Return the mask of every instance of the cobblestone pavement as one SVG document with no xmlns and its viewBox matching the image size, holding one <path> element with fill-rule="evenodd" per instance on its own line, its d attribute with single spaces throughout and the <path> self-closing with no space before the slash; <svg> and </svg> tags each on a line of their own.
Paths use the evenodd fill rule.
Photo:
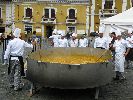
<svg viewBox="0 0 133 100">
<path fill-rule="evenodd" d="M 29 81 L 28 81 L 25 79 L 23 79 L 23 81 L 25 84 L 25 85 L 22 90 L 23 91 L 17 91 L 19 92 L 14 91 L 8 87 L 7 67 L 0 64 L 0 100 L 94 100 L 94 93 L 95 93 L 94 89 L 78 90 L 63 90 L 57 89 L 43 88 L 39 89 L 39 90 L 34 96 L 30 97 L 28 96 L 30 85 Z M 115 81 L 113 81 L 109 84 L 100 88 L 100 91 L 99 100 L 133 100 L 133 70 L 131 69 L 127 69 L 125 75 L 126 73 L 127 80 L 123 82 Z M 1 48 L 0 51 L 1 53 Z"/>
</svg>

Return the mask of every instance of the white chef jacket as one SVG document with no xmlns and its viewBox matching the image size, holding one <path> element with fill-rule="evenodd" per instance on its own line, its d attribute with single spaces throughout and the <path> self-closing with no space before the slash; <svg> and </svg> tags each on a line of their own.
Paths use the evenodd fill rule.
<svg viewBox="0 0 133 100">
<path fill-rule="evenodd" d="M 100 38 L 99 36 L 97 39 L 96 37 L 94 44 L 94 48 L 101 47 L 107 49 L 109 48 L 109 41 L 104 37 Z"/>
<path fill-rule="evenodd" d="M 16 56 L 23 56 L 25 46 L 26 47 L 27 47 L 33 48 L 33 45 L 31 44 L 29 44 L 23 40 L 22 40 L 18 38 L 15 38 L 8 43 L 7 48 L 5 52 L 4 59 L 8 59 L 9 55 Z M 18 60 L 18 57 L 11 57 L 11 60 Z"/>
<path fill-rule="evenodd" d="M 79 42 L 79 47 L 88 47 L 88 41 L 85 37 L 84 39 L 80 39 Z"/>
<path fill-rule="evenodd" d="M 59 47 L 59 40 L 61 36 L 59 35 L 53 35 L 48 38 L 53 38 L 54 47 Z"/>
<path fill-rule="evenodd" d="M 65 39 L 59 39 L 59 47 L 69 47 L 68 44 L 68 40 L 64 38 Z"/>
<path fill-rule="evenodd" d="M 69 44 L 71 48 L 72 47 L 78 47 L 78 39 L 73 40 L 71 39 Z"/>
<path fill-rule="evenodd" d="M 126 38 L 126 39 L 129 43 L 131 46 L 132 49 L 133 47 L 133 35 L 130 37 Z"/>
<path fill-rule="evenodd" d="M 131 47 L 131 46 L 128 41 L 127 41 L 123 39 L 119 40 L 115 40 L 115 42 L 113 46 L 114 48 L 115 46 L 115 52 L 118 53 L 124 54 L 126 52 L 126 48 Z"/>
</svg>

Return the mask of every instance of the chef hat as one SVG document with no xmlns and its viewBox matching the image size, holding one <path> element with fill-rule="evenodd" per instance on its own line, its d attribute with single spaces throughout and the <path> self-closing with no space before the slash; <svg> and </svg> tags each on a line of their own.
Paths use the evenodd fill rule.
<svg viewBox="0 0 133 100">
<path fill-rule="evenodd" d="M 57 33 L 57 29 L 54 29 L 52 33 L 58 34 Z"/>
<path fill-rule="evenodd" d="M 99 29 L 99 33 L 104 33 L 105 29 L 105 27 L 104 26 L 100 26 Z"/>
<path fill-rule="evenodd" d="M 62 33 L 61 36 L 65 36 L 65 33 Z"/>
<path fill-rule="evenodd" d="M 58 30 L 57 32 L 60 36 L 63 32 L 61 30 Z"/>
<path fill-rule="evenodd" d="M 120 30 L 118 28 L 116 31 L 116 36 L 121 35 L 122 35 Z"/>
<path fill-rule="evenodd" d="M 133 31 L 132 29 L 128 29 L 128 33 L 132 33 Z"/>
<path fill-rule="evenodd" d="M 62 36 L 65 36 L 65 33 L 63 31 L 59 30 L 58 31 L 57 33 Z"/>
<path fill-rule="evenodd" d="M 3 33 L 0 33 L 0 37 L 2 34 Z"/>
<path fill-rule="evenodd" d="M 77 37 L 77 34 L 75 33 L 72 34 L 73 37 Z"/>
<path fill-rule="evenodd" d="M 14 36 L 18 38 L 20 37 L 21 29 L 17 28 L 16 28 L 13 33 Z"/>
</svg>

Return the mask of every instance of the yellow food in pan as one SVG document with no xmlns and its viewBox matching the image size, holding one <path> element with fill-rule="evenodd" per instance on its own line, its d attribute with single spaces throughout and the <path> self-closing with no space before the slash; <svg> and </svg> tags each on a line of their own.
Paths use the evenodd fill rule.
<svg viewBox="0 0 133 100">
<path fill-rule="evenodd" d="M 98 59 L 100 58 L 99 57 L 93 56 L 88 56 L 78 55 L 74 55 L 72 56 L 49 56 L 41 57 L 39 60 L 43 62 L 55 63 L 68 64 L 83 64 L 92 63 L 103 62 L 107 62 L 107 59 L 103 58 Z"/>
</svg>

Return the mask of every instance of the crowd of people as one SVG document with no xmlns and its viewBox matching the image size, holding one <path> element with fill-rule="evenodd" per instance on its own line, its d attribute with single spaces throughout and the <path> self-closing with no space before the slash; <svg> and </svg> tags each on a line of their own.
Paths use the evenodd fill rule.
<svg viewBox="0 0 133 100">
<path fill-rule="evenodd" d="M 89 42 L 88 39 L 87 39 L 85 34 L 84 33 L 81 37 L 80 35 L 80 39 L 77 38 L 77 34 L 75 33 L 68 32 L 67 34 L 63 33 L 61 30 L 56 30 L 55 28 L 52 34 L 53 35 L 48 38 L 51 39 L 51 45 L 54 47 L 88 47 L 89 46 Z"/>
<path fill-rule="evenodd" d="M 8 66 L 9 81 L 10 87 L 13 87 L 15 91 L 16 90 L 19 90 L 21 87 L 21 76 L 24 75 L 23 65 L 24 66 L 23 60 L 24 48 L 27 47 L 33 48 L 32 52 L 34 52 L 36 49 L 36 45 L 39 44 L 39 46 L 42 45 L 38 37 L 37 39 L 36 32 L 34 31 L 32 36 L 28 38 L 28 40 L 26 43 L 25 41 L 21 39 L 21 29 L 18 28 L 17 27 L 8 40 L 9 40 L 8 43 L 4 43 L 4 40 L 3 42 L 4 46 L 3 44 L 3 65 L 7 64 L 8 61 L 7 61 L 9 58 L 9 68 Z M 120 31 L 112 32 L 109 34 L 110 38 L 105 37 L 103 36 L 104 32 L 100 31 L 99 32 L 98 36 L 95 38 L 93 46 L 94 48 L 111 50 L 112 54 L 113 60 L 115 67 L 116 77 L 115 75 L 114 80 L 124 80 L 125 78 L 124 73 L 124 69 L 125 57 L 128 63 L 129 62 L 133 60 L 133 55 L 132 57 L 133 51 L 133 39 L 132 30 L 131 32 L 130 30 L 126 33 L 127 37 L 126 39 L 123 39 Z M 63 31 L 55 29 L 54 29 L 52 33 L 52 36 L 49 37 L 51 46 L 54 47 L 89 47 L 90 41 L 85 34 L 80 35 L 80 38 L 76 33 L 72 32 L 74 33 L 69 32 L 65 34 Z M 3 40 L 5 39 L 3 38 L 7 39 L 2 35 Z"/>
<path fill-rule="evenodd" d="M 112 58 L 114 59 L 112 59 L 114 63 L 116 75 L 113 79 L 116 80 L 124 80 L 126 79 L 124 75 L 125 62 L 127 62 L 127 65 L 129 65 L 130 62 L 133 61 L 133 49 L 132 51 L 133 45 L 133 39 L 132 30 L 130 29 L 129 28 L 128 32 L 123 33 L 127 35 L 125 36 L 128 37 L 124 39 L 122 35 L 122 31 L 121 33 L 119 29 L 118 29 L 115 31 L 111 32 L 109 36 L 111 37 L 109 38 L 103 36 L 103 32 L 99 32 L 99 37 L 95 39 L 94 46 L 94 48 L 98 48 L 103 49 L 111 50 L 112 54 Z M 128 69 L 129 66 L 127 66 Z"/>
<path fill-rule="evenodd" d="M 125 33 L 127 37 L 126 39 L 123 39 L 122 34 L 119 29 L 110 33 L 109 36 L 111 37 L 107 37 L 103 36 L 104 34 L 103 29 L 99 30 L 98 37 L 95 38 L 93 46 L 95 48 L 111 50 L 112 54 L 112 60 L 114 63 L 116 75 L 114 78 L 114 80 L 124 80 L 126 79 L 124 75 L 125 62 L 126 60 L 128 64 L 127 65 L 133 60 L 133 55 L 132 57 L 133 51 L 133 37 L 131 28 L 128 32 Z M 48 38 L 52 38 L 52 46 L 55 47 L 89 47 L 89 40 L 85 37 L 87 36 L 83 35 L 79 38 L 77 38 L 77 34 L 75 33 L 69 34 L 65 34 L 61 31 L 57 31 L 56 28 L 53 32 L 53 35 Z M 128 69 L 128 66 L 127 67 Z"/>
</svg>

